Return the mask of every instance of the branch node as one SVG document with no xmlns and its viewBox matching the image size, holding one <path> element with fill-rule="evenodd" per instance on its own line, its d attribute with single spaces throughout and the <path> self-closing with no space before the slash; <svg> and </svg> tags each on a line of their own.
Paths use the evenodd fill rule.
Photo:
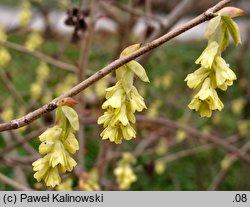
<svg viewBox="0 0 250 207">
<path fill-rule="evenodd" d="M 13 129 L 15 129 L 19 128 L 19 125 L 17 121 L 13 121 L 12 123 Z"/>
<path fill-rule="evenodd" d="M 51 111 L 57 108 L 57 104 L 53 102 L 51 103 L 49 103 L 47 107 L 47 111 Z"/>
<path fill-rule="evenodd" d="M 208 9 L 205 13 L 204 11 L 204 14 L 206 18 L 206 20 L 210 20 L 212 18 L 216 16 L 216 14 L 212 11 L 210 10 L 212 9 Z"/>
</svg>

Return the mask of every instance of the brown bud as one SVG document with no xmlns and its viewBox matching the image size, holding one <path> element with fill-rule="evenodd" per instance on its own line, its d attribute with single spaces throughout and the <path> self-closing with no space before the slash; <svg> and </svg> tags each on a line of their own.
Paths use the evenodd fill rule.
<svg viewBox="0 0 250 207">
<path fill-rule="evenodd" d="M 70 97 L 65 97 L 67 98 L 64 98 L 58 101 L 57 104 L 59 106 L 66 106 L 64 105 L 68 106 L 72 106 L 78 104 L 79 102 L 74 99 Z"/>
</svg>

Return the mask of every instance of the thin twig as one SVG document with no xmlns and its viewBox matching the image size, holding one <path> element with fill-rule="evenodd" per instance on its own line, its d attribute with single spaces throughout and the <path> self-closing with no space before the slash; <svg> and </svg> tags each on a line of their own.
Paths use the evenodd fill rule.
<svg viewBox="0 0 250 207">
<path fill-rule="evenodd" d="M 225 140 L 221 138 L 211 134 L 203 133 L 192 127 L 189 127 L 174 121 L 164 118 L 157 117 L 157 118 L 150 117 L 143 115 L 136 115 L 136 120 L 140 123 L 149 123 L 167 127 L 168 128 L 174 130 L 182 129 L 183 130 L 189 135 L 197 138 L 201 138 L 211 142 L 216 145 L 221 147 L 228 151 L 229 151 L 240 157 L 241 159 L 246 161 L 246 162 L 250 163 L 250 156 L 246 155 L 239 149 L 231 144 L 231 143 L 236 141 L 242 136 L 238 135 L 233 135 L 229 137 L 229 138 Z M 97 118 L 93 117 L 89 118 L 85 118 L 80 120 L 86 124 L 96 124 Z M 117 155 L 115 156 L 119 156 L 121 155 Z"/>
<path fill-rule="evenodd" d="M 4 175 L 5 174 L 0 173 L 0 180 L 1 182 L 6 184 L 12 187 L 16 190 L 25 191 L 31 191 L 32 189 L 25 186 L 11 179 Z"/>
<path fill-rule="evenodd" d="M 184 157 L 194 155 L 201 152 L 207 151 L 211 149 L 215 149 L 213 148 L 217 147 L 211 144 L 203 144 L 203 145 L 196 147 L 191 147 L 193 148 L 183 150 L 176 153 L 166 155 L 163 159 L 164 162 L 167 163 L 177 160 Z M 239 139 L 235 139 L 236 137 L 234 135 L 227 138 L 226 137 L 227 142 L 231 143 L 231 144 L 237 141 Z"/>
<path fill-rule="evenodd" d="M 25 102 L 22 97 L 16 89 L 15 87 L 9 79 L 7 75 L 5 70 L 2 68 L 0 68 L 0 77 L 1 77 L 4 84 L 7 89 L 10 93 L 15 98 L 18 103 L 24 106 L 25 106 Z"/>
<path fill-rule="evenodd" d="M 227 4 L 233 0 L 223 0 L 202 14 L 180 27 L 141 47 L 141 48 L 127 56 L 116 60 L 111 63 L 88 78 L 77 85 L 61 96 L 56 98 L 51 102 L 32 112 L 18 119 L 13 120 L 7 123 L 0 124 L 0 131 L 15 129 L 22 127 L 37 119 L 42 115 L 51 111 L 58 107 L 57 106 L 56 102 L 62 98 L 76 95 L 97 81 L 118 68 L 128 62 L 156 48 L 188 30 L 214 17 L 213 13 L 221 9 Z M 250 163 L 250 158 L 249 161 Z"/>
<path fill-rule="evenodd" d="M 44 54 L 40 52 L 31 50 L 23 46 L 18 44 L 0 40 L 0 45 L 16 50 L 20 52 L 26 53 L 40 59 L 41 60 L 46 62 L 59 68 L 63 69 L 67 71 L 74 72 L 77 68 L 76 66 L 66 63 L 56 59 L 52 58 L 51 57 Z"/>
<path fill-rule="evenodd" d="M 6 154 L 7 154 L 21 145 L 22 145 L 28 142 L 33 139 L 38 137 L 47 127 L 43 127 L 39 129 L 35 131 L 34 131 L 27 135 L 24 136 L 26 137 L 21 140 L 17 140 L 19 141 L 15 143 L 11 145 L 10 145 L 4 149 L 4 150 L 0 152 L 0 158 L 6 156 Z"/>
<path fill-rule="evenodd" d="M 222 182 L 231 168 L 229 167 L 225 168 L 222 168 L 221 170 L 216 176 L 212 182 L 208 190 L 216 190 L 220 187 L 219 186 Z M 248 142 L 242 146 L 241 150 L 245 153 L 247 153 L 247 152 L 250 148 L 250 142 Z M 237 161 L 237 157 L 232 156 L 230 165 L 231 166 Z"/>
<path fill-rule="evenodd" d="M 195 5 L 196 1 L 194 0 L 182 0 L 170 13 L 162 22 L 161 27 L 150 36 L 147 40 L 148 41 L 152 41 L 152 40 L 161 36 L 168 32 L 189 10 Z M 148 61 L 150 56 L 152 55 L 153 51 L 150 52 L 140 58 L 139 61 L 143 64 L 145 64 L 147 60 Z"/>
<path fill-rule="evenodd" d="M 11 134 L 14 139 L 15 137 L 15 141 L 20 142 L 22 140 L 24 140 L 24 138 L 22 134 L 21 134 L 17 131 L 10 131 L 10 135 Z M 36 150 L 26 142 L 24 144 L 23 142 L 23 147 L 25 150 L 26 151 L 30 154 L 35 154 L 36 152 Z"/>
<path fill-rule="evenodd" d="M 185 126 L 177 122 L 172 121 L 165 118 L 153 118 L 141 115 L 136 117 L 137 119 L 138 120 L 146 122 L 154 123 L 159 125 L 163 125 L 173 128 L 171 129 L 176 129 L 180 128 L 184 130 L 191 135 L 192 135 L 195 137 L 197 137 L 202 138 L 219 146 L 223 148 L 228 151 L 233 153 L 243 160 L 250 164 L 250 156 L 246 154 L 236 147 L 232 145 L 223 139 L 220 138 L 214 135 L 202 133 L 195 129 L 191 127 Z"/>
<path fill-rule="evenodd" d="M 146 13 L 138 9 L 133 8 L 132 10 L 129 6 L 123 4 L 123 3 L 116 1 L 112 2 L 112 4 L 116 6 L 118 8 L 128 13 L 130 13 L 136 16 L 142 17 L 140 16 L 144 17 L 154 20 L 161 24 L 162 24 L 160 19 L 150 13 Z M 102 2 L 106 3 L 105 1 Z"/>
</svg>

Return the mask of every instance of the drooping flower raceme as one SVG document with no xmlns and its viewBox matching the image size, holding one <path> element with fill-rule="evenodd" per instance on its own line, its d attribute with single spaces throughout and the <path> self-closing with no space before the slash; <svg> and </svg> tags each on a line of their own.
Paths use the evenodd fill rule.
<svg viewBox="0 0 250 207">
<path fill-rule="evenodd" d="M 96 168 L 94 168 L 89 171 L 90 172 L 81 172 L 79 180 L 79 188 L 80 190 L 89 191 L 99 191 L 100 189 L 100 187 L 98 183 L 99 178 L 98 176 L 98 172 Z"/>
<path fill-rule="evenodd" d="M 36 69 L 36 78 L 35 82 L 32 83 L 30 87 L 30 91 L 31 97 L 35 100 L 40 100 L 38 99 L 42 98 L 44 85 L 47 80 L 49 76 L 49 69 L 50 71 L 48 64 L 44 62 L 40 62 L 40 63 Z M 43 97 L 44 99 L 44 96 Z"/>
<path fill-rule="evenodd" d="M 70 154 L 74 154 L 79 149 L 79 145 L 77 140 L 74 134 L 75 131 L 79 130 L 79 123 L 77 114 L 70 106 L 77 103 L 74 99 L 70 98 L 66 98 L 58 101 L 58 107 L 56 113 L 56 125 L 53 127 L 48 129 L 43 133 L 39 136 L 41 143 L 39 147 L 39 152 L 45 157 L 37 159 L 33 164 L 33 170 L 37 172 L 33 175 L 39 183 L 43 179 L 47 186 L 55 187 L 61 183 L 61 179 L 59 173 L 65 173 L 66 171 L 70 172 L 77 165 L 76 161 L 72 158 Z"/>
<path fill-rule="evenodd" d="M 31 6 L 29 2 L 29 1 L 26 0 L 22 2 L 21 7 L 21 11 L 19 15 L 19 18 L 20 24 L 23 28 L 24 27 L 28 26 L 29 22 L 30 22 L 31 14 Z"/>
<path fill-rule="evenodd" d="M 141 111 L 146 108 L 143 97 L 139 93 L 133 83 L 135 75 L 139 77 L 143 82 L 150 82 L 143 67 L 136 61 L 132 60 L 116 70 L 116 78 L 118 81 L 114 86 L 106 89 L 106 100 L 101 107 L 107 111 L 98 119 L 98 124 L 103 124 L 104 128 L 101 134 L 102 139 L 108 139 L 112 142 L 118 144 L 122 143 L 122 139 L 131 140 L 129 139 L 135 138 L 136 134 L 135 129 L 131 126 L 136 120 L 134 114 L 137 111 Z M 123 57 L 129 54 L 138 49 L 139 49 L 140 45 L 136 44 L 126 48 L 121 54 L 120 57 Z"/>
<path fill-rule="evenodd" d="M 236 45 L 241 43 L 240 35 L 238 26 L 232 19 L 232 17 L 239 16 L 243 14 L 242 10 L 232 7 L 226 7 L 219 11 L 214 18 L 210 21 L 206 30 L 205 35 L 208 40 L 208 44 L 207 46 L 200 56 L 194 63 L 202 65 L 198 70 L 188 75 L 185 80 L 189 88 L 195 89 L 198 91 L 188 106 L 191 109 L 199 112 L 201 117 L 210 117 L 213 110 L 217 110 L 221 111 L 224 106 L 219 98 L 215 88 L 218 88 L 224 91 L 227 90 L 227 87 L 232 85 L 234 80 L 236 80 L 236 76 L 224 59 L 220 55 L 227 46 L 229 42 L 229 35 L 231 36 L 235 44 Z"/>
<path fill-rule="evenodd" d="M 35 50 L 41 46 L 43 42 L 44 41 L 42 36 L 41 35 L 38 31 L 32 31 L 27 37 L 27 38 L 24 44 L 25 46 L 26 47 L 31 50 Z"/>
<path fill-rule="evenodd" d="M 131 166 L 131 165 L 136 163 L 136 160 L 132 154 L 127 152 L 122 155 L 122 159 L 120 160 L 119 161 L 116 168 L 114 169 L 114 173 L 116 177 L 116 180 L 118 185 L 121 190 L 127 190 L 130 188 L 131 184 L 137 180 L 137 176 L 135 175 Z"/>
</svg>

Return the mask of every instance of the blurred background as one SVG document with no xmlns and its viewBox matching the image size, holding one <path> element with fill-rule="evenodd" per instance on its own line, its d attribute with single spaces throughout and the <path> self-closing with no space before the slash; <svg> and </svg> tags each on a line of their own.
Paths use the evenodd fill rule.
<svg viewBox="0 0 250 207">
<path fill-rule="evenodd" d="M 105 88 L 115 84 L 114 74 L 107 76 L 94 84 L 75 97 L 81 103 L 76 107 L 81 123 L 81 130 L 77 136 L 80 143 L 80 149 L 76 159 L 78 164 L 73 172 L 62 175 L 62 184 L 53 190 L 224 190 L 250 190 L 250 165 L 225 148 L 216 144 L 213 140 L 224 140 L 246 153 L 250 148 L 250 85 L 249 81 L 250 59 L 250 22 L 249 18 L 250 2 L 246 0 L 237 0 L 230 4 L 245 10 L 246 16 L 234 18 L 240 28 L 243 44 L 236 47 L 231 43 L 222 55 L 237 75 L 237 81 L 225 92 L 217 92 L 225 106 L 221 112 L 214 112 L 211 118 L 201 118 L 198 113 L 189 110 L 187 106 L 191 100 L 192 92 L 184 81 L 186 76 L 198 68 L 195 61 L 207 45 L 204 33 L 207 23 L 199 25 L 138 59 L 145 69 L 151 82 L 146 84 L 137 79 L 134 83 L 145 100 L 148 109 L 138 114 L 136 126 L 137 138 L 117 145 L 106 140 L 101 140 L 100 133 L 103 127 L 97 125 L 96 120 L 103 112 L 101 105 L 105 99 Z M 40 107 L 66 92 L 75 85 L 118 58 L 121 51 L 126 47 L 135 43 L 145 44 L 175 28 L 181 26 L 220 1 L 214 0 L 207 1 L 183 0 L 173 1 L 165 0 L 52 0 L 0 0 L 0 122 L 6 122 L 24 115 Z M 49 189 L 42 183 L 37 183 L 34 178 L 31 163 L 40 156 L 37 150 L 40 143 L 38 136 L 54 123 L 54 112 L 50 112 L 28 125 L 19 129 L 0 133 L 0 190 L 23 190 L 28 189 L 45 190 Z M 118 171 L 122 172 L 122 176 L 117 176 Z"/>
</svg>

